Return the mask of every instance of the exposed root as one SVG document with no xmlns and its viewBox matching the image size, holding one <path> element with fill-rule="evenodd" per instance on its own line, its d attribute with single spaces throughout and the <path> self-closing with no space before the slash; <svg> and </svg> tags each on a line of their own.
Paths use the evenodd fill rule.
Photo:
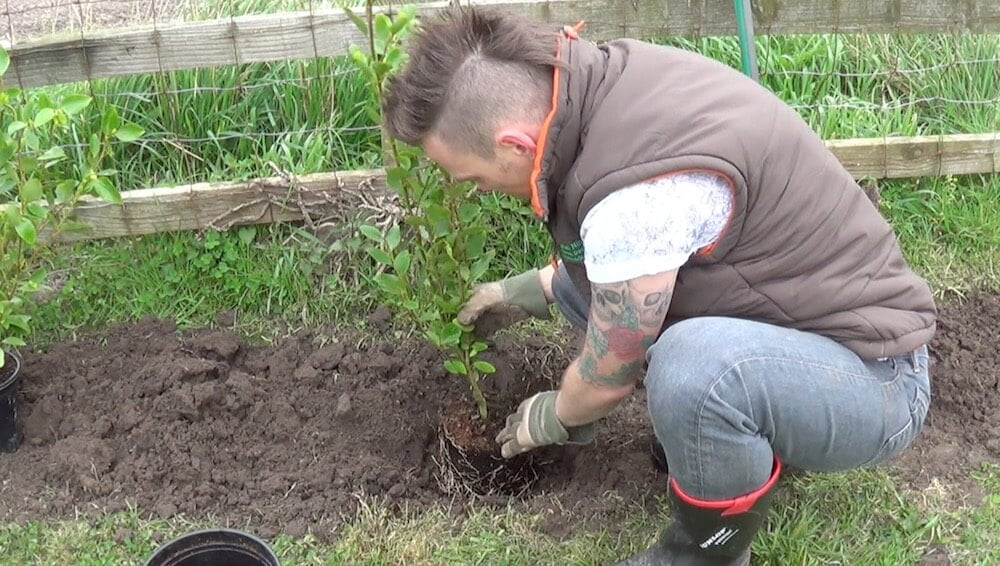
<svg viewBox="0 0 1000 566">
<path fill-rule="evenodd" d="M 438 437 L 438 448 L 432 459 L 436 465 L 435 480 L 443 493 L 471 498 L 498 495 L 519 497 L 528 491 L 539 477 L 537 462 L 527 456 L 512 460 L 481 456 L 477 457 L 470 456 L 464 449 L 450 439 L 444 426 L 440 426 Z"/>
</svg>

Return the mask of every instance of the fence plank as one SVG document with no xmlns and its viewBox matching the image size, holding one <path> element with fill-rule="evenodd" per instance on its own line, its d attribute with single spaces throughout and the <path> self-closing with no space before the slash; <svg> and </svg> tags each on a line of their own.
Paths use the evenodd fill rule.
<svg viewBox="0 0 1000 566">
<path fill-rule="evenodd" d="M 86 231 L 63 234 L 63 240 L 70 241 L 132 236 L 171 231 L 222 228 L 238 225 L 303 220 L 302 210 L 321 211 L 326 207 L 343 208 L 346 198 L 344 189 L 384 195 L 387 191 L 382 170 L 365 170 L 306 175 L 297 179 L 298 191 L 293 190 L 284 178 L 266 178 L 247 183 L 208 183 L 177 187 L 134 190 L 123 193 L 124 204 L 119 206 L 88 198 L 77 211 L 75 218 L 91 228 Z M 1000 133 L 989 134 L 892 138 L 872 138 L 830 141 L 826 144 L 856 178 L 894 178 L 1000 172 Z"/>
<path fill-rule="evenodd" d="M 928 136 L 876 139 L 861 139 L 828 141 L 827 145 L 851 173 L 857 178 L 865 177 L 876 178 L 899 178 L 1000 172 L 1000 133 L 970 134 L 942 136 Z"/>
<path fill-rule="evenodd" d="M 350 44 L 363 44 L 363 37 L 341 10 L 319 10 L 311 12 L 292 12 L 140 27 L 134 29 L 52 37 L 33 42 L 15 43 L 11 50 L 11 65 L 3 81 L 21 88 L 163 71 L 346 54 Z M 889 32 L 934 32 L 951 31 L 1000 32 L 1000 2 L 990 0 L 754 0 L 753 9 L 758 34 Z M 597 40 L 621 37 L 688 36 L 734 35 L 735 25 L 732 3 L 726 0 L 692 2 L 688 0 L 634 0 L 627 2 L 609 2 L 605 0 L 477 0 L 473 3 L 559 25 L 586 20 L 586 37 Z M 419 6 L 421 14 L 427 16 L 449 3 L 435 2 Z"/>
<path fill-rule="evenodd" d="M 258 179 L 247 183 L 203 183 L 176 187 L 133 190 L 122 193 L 123 204 L 117 205 L 87 197 L 75 211 L 75 219 L 89 228 L 82 231 L 65 232 L 59 236 L 61 241 L 73 241 L 134 236 L 163 232 L 210 229 L 224 229 L 232 226 L 302 220 L 304 210 L 314 216 L 326 214 L 343 207 L 348 200 L 345 190 L 385 193 L 384 172 L 360 170 L 307 175 L 296 178 L 297 191 L 286 179 L 278 177 Z"/>
</svg>

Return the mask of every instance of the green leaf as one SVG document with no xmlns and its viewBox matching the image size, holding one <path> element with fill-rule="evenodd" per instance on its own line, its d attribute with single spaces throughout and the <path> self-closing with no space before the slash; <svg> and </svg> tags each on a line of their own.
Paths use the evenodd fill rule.
<svg viewBox="0 0 1000 566">
<path fill-rule="evenodd" d="M 402 194 L 403 188 L 403 183 L 408 174 L 407 170 L 401 167 L 391 167 L 386 172 L 386 182 L 387 186 L 398 194 Z"/>
<path fill-rule="evenodd" d="M 0 213 L 3 213 L 6 218 L 8 224 L 15 225 L 20 221 L 21 215 L 19 207 L 12 203 L 0 204 Z"/>
<path fill-rule="evenodd" d="M 89 137 L 88 143 L 88 147 L 89 155 L 92 160 L 96 160 L 100 156 L 101 144 L 100 139 L 96 133 L 92 133 Z"/>
<path fill-rule="evenodd" d="M 431 343 L 436 347 L 442 347 L 441 340 L 439 335 L 433 328 L 426 330 L 424 334 Z"/>
<path fill-rule="evenodd" d="M 477 281 L 481 279 L 488 269 L 491 258 L 491 254 L 487 254 L 472 264 L 470 276 L 470 281 Z"/>
<path fill-rule="evenodd" d="M 9 54 L 3 46 L 0 46 L 0 75 L 3 75 L 7 70 L 9 68 L 10 60 Z"/>
<path fill-rule="evenodd" d="M 482 352 L 486 350 L 488 346 L 485 342 L 477 341 L 472 343 L 470 347 L 470 351 L 471 351 L 473 355 L 477 355 Z"/>
<path fill-rule="evenodd" d="M 461 360 L 455 359 L 451 359 L 444 362 L 444 367 L 448 372 L 461 375 L 467 375 L 468 373 L 467 367 L 465 365 Z"/>
<path fill-rule="evenodd" d="M 486 232 L 483 230 L 468 235 L 465 247 L 466 258 L 477 259 L 484 253 L 486 240 Z"/>
<path fill-rule="evenodd" d="M 132 142 L 140 138 L 145 133 L 143 129 L 137 125 L 132 123 L 126 123 L 118 129 L 115 135 L 117 139 L 123 142 Z"/>
<path fill-rule="evenodd" d="M 54 161 L 62 159 L 66 157 L 65 152 L 61 146 L 53 146 L 43 153 L 39 158 L 40 160 L 45 161 Z"/>
<path fill-rule="evenodd" d="M 442 340 L 447 345 L 458 345 L 460 341 L 463 332 L 462 328 L 453 322 L 448 322 L 442 330 Z"/>
<path fill-rule="evenodd" d="M 376 276 L 375 279 L 376 283 L 386 292 L 395 295 L 403 295 L 405 292 L 405 285 L 401 279 L 395 275 L 383 273 Z"/>
<path fill-rule="evenodd" d="M 391 22 L 388 16 L 382 12 L 374 16 L 374 43 L 376 52 L 380 54 L 384 52 L 391 38 Z"/>
<path fill-rule="evenodd" d="M 466 202 L 461 205 L 459 209 L 459 220 L 463 223 L 471 223 L 479 215 L 480 207 L 477 203 L 471 202 Z"/>
<path fill-rule="evenodd" d="M 18 337 L 10 336 L 3 339 L 2 344 L 13 347 L 22 347 L 27 346 L 23 339 Z M 0 367 L 2 367 L 4 359 L 0 358 Z"/>
<path fill-rule="evenodd" d="M 385 265 L 389 266 L 393 265 L 393 260 L 391 256 L 383 250 L 372 247 L 365 249 L 369 255 L 379 263 Z"/>
<path fill-rule="evenodd" d="M 400 152 L 398 163 L 401 169 L 407 170 L 411 169 L 412 161 L 410 156 L 404 152 Z"/>
<path fill-rule="evenodd" d="M 359 30 L 362 34 L 367 36 L 367 24 L 365 20 L 356 14 L 351 10 L 345 6 L 343 9 L 346 14 Z"/>
<path fill-rule="evenodd" d="M 490 374 L 496 372 L 496 368 L 491 364 L 483 360 L 476 360 L 473 364 L 474 368 L 479 371 L 486 374 Z"/>
<path fill-rule="evenodd" d="M 88 186 L 98 197 L 105 201 L 121 205 L 122 201 L 119 191 L 117 189 L 109 179 L 102 177 L 98 177 L 98 178 L 90 182 Z"/>
<path fill-rule="evenodd" d="M 367 68 L 368 57 L 359 47 L 355 45 L 351 45 L 349 48 L 349 54 L 352 61 L 357 66 L 363 70 Z"/>
<path fill-rule="evenodd" d="M 393 225 L 389 230 L 386 237 L 386 242 L 391 250 L 394 250 L 399 244 L 401 240 L 401 234 L 400 229 L 398 225 Z"/>
<path fill-rule="evenodd" d="M 402 277 L 407 275 L 411 264 L 411 253 L 407 250 L 403 250 L 398 254 L 393 262 L 393 266 L 397 274 Z"/>
<path fill-rule="evenodd" d="M 402 48 L 397 45 L 388 51 L 384 60 L 386 65 L 389 69 L 389 74 L 390 76 L 398 74 L 405 64 L 408 59 L 408 55 Z"/>
<path fill-rule="evenodd" d="M 426 207 L 425 212 L 428 219 L 431 222 L 432 232 L 435 237 L 439 237 L 449 232 L 450 228 L 450 216 L 448 210 L 441 205 L 431 204 Z"/>
<path fill-rule="evenodd" d="M 8 136 L 11 136 L 27 127 L 27 123 L 23 121 L 14 121 L 8 125 L 7 130 Z"/>
<path fill-rule="evenodd" d="M 383 237 L 381 233 L 377 228 L 371 225 L 362 225 L 359 229 L 362 235 L 363 235 L 369 239 L 379 243 L 383 243 Z"/>
<path fill-rule="evenodd" d="M 47 218 L 48 214 L 48 210 L 46 207 L 42 206 L 36 202 L 28 203 L 26 207 L 28 214 L 39 219 L 43 219 Z"/>
<path fill-rule="evenodd" d="M 56 201 L 59 203 L 64 203 L 72 200 L 75 193 L 76 183 L 70 180 L 66 180 L 58 183 L 55 189 Z"/>
<path fill-rule="evenodd" d="M 15 231 L 22 240 L 29 245 L 35 245 L 37 238 L 37 234 L 34 222 L 29 218 L 25 217 L 21 217 L 15 225 Z"/>
<path fill-rule="evenodd" d="M 37 158 L 29 155 L 22 155 L 18 164 L 21 173 L 21 177 L 34 175 L 38 170 L 39 163 Z M 26 131 L 26 138 L 31 135 L 29 131 Z"/>
<path fill-rule="evenodd" d="M 9 138 L 9 136 L 4 135 L 0 140 L 0 164 L 8 163 L 9 161 L 14 155 L 17 149 L 15 142 Z"/>
<path fill-rule="evenodd" d="M 61 232 L 66 233 L 88 233 L 92 232 L 93 228 L 92 226 L 86 223 L 70 219 L 63 219 L 60 225 Z"/>
<path fill-rule="evenodd" d="M 20 314 L 12 314 L 7 316 L 7 321 L 10 327 L 14 327 L 26 333 L 30 332 L 30 324 L 31 316 Z"/>
<path fill-rule="evenodd" d="M 30 129 L 24 130 L 23 138 L 24 144 L 26 148 L 32 151 L 37 151 L 40 145 L 40 141 L 37 135 L 34 131 Z M 22 160 L 22 168 L 23 166 L 23 158 Z"/>
<path fill-rule="evenodd" d="M 37 113 L 33 121 L 35 127 L 40 127 L 45 125 L 51 121 L 55 117 L 56 113 L 54 109 L 50 108 L 41 108 Z"/>
<path fill-rule="evenodd" d="M 108 107 L 103 114 L 102 125 L 103 132 L 108 136 L 116 134 L 116 132 L 121 125 L 120 117 L 117 111 L 114 107 Z"/>
<path fill-rule="evenodd" d="M 19 193 L 21 202 L 30 203 L 41 199 L 44 195 L 41 181 L 37 177 L 32 177 L 21 186 Z"/>
<path fill-rule="evenodd" d="M 250 246 L 256 238 L 257 232 L 256 227 L 252 226 L 245 226 L 238 229 L 238 236 L 241 242 L 245 246 Z"/>
<path fill-rule="evenodd" d="M 411 311 L 419 309 L 419 304 L 415 299 L 410 299 L 403 302 L 402 303 L 403 308 Z"/>
<path fill-rule="evenodd" d="M 390 30 L 393 35 L 397 34 L 405 28 L 414 18 L 414 13 L 412 10 L 408 10 L 409 7 L 403 7 L 395 17 Z"/>
<path fill-rule="evenodd" d="M 87 107 L 91 103 L 92 99 L 88 96 L 77 94 L 73 94 L 64 98 L 60 109 L 68 115 L 74 115 L 79 113 Z"/>
</svg>

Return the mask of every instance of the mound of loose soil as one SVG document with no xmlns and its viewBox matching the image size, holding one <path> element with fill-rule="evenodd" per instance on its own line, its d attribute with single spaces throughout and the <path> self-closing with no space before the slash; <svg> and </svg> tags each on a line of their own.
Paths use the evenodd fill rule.
<svg viewBox="0 0 1000 566">
<path fill-rule="evenodd" d="M 983 462 L 1000 461 L 1000 345 L 1000 296 L 980 296 L 940 305 L 937 333 L 931 345 L 932 401 L 924 429 L 913 446 L 896 460 L 893 466 L 903 477 L 922 486 L 935 478 L 964 485 L 974 497 L 978 495 L 977 485 L 969 478 L 969 471 L 980 467 Z"/>
<path fill-rule="evenodd" d="M 464 383 L 444 373 L 435 350 L 429 345 L 391 340 L 366 341 L 347 335 L 326 344 L 311 335 L 298 336 L 273 346 L 250 346 L 226 330 L 181 334 L 170 322 L 145 320 L 73 342 L 53 344 L 43 353 L 27 354 L 21 389 L 26 442 L 16 454 L 1 460 L 0 516 L 16 520 L 122 508 L 129 502 L 150 516 L 215 515 L 256 526 L 265 534 L 279 530 L 297 534 L 309 528 L 321 534 L 355 512 L 360 498 L 377 497 L 412 508 L 449 501 L 454 494 L 443 492 L 438 427 L 443 406 L 465 396 Z M 562 491 L 568 509 L 578 505 L 600 511 L 594 497 L 613 489 L 634 501 L 655 479 L 642 444 L 611 448 L 599 444 L 578 463 L 578 450 L 544 450 L 532 456 L 541 475 L 532 492 Z M 570 355 L 535 339 L 524 345 L 500 341 L 487 357 L 499 370 L 483 383 L 493 414 L 502 420 L 526 394 L 553 387 L 540 370 L 555 379 Z M 640 397 L 616 416 L 631 438 L 650 438 Z M 489 500 L 506 503 L 499 495 Z"/>
<path fill-rule="evenodd" d="M 254 527 L 265 536 L 281 531 L 297 536 L 308 529 L 323 537 L 354 512 L 360 499 L 378 497 L 394 506 L 415 509 L 434 503 L 452 504 L 456 495 L 442 490 L 438 426 L 442 409 L 464 393 L 464 384 L 444 373 L 434 349 L 416 342 L 353 336 L 301 335 L 273 345 L 248 345 L 230 332 L 210 330 L 179 334 L 169 322 L 146 320 L 27 355 L 20 392 L 27 441 L 16 454 L 0 456 L 0 516 L 4 520 L 67 516 L 134 505 L 145 515 L 213 516 Z M 996 430 L 1000 427 L 996 320 L 1000 319 L 1000 297 L 981 296 L 965 302 L 942 305 L 940 330 L 932 346 L 934 398 L 924 434 L 894 466 L 904 477 L 964 478 L 979 461 L 1000 459 Z M 574 530 L 555 510 L 565 509 L 579 516 L 612 515 L 664 490 L 665 477 L 653 469 L 647 448 L 651 435 L 641 390 L 606 420 L 596 445 L 546 450 L 533 455 L 539 477 L 517 501 L 532 509 L 554 511 L 549 525 L 557 535 Z M 499 371 L 483 383 L 494 415 L 505 415 L 528 393 L 550 387 L 574 352 L 535 338 L 523 343 L 501 340 L 488 355 Z M 511 496 L 487 496 L 485 503 L 509 504 Z"/>
</svg>

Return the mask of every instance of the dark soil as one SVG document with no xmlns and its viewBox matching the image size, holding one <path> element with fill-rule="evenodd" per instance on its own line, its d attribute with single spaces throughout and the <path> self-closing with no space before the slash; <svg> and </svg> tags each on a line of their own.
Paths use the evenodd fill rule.
<svg viewBox="0 0 1000 566">
<path fill-rule="evenodd" d="M 360 497 L 381 497 L 393 506 L 417 509 L 469 494 L 442 470 L 448 455 L 439 440 L 440 413 L 447 402 L 465 398 L 465 384 L 441 370 L 441 361 L 430 345 L 387 339 L 361 342 L 360 337 L 343 334 L 337 342 L 322 343 L 317 336 L 301 335 L 272 346 L 250 346 L 228 331 L 177 332 L 170 322 L 146 320 L 72 342 L 53 344 L 43 353 L 27 353 L 20 392 L 26 440 L 16 455 L 0 459 L 0 475 L 7 483 L 0 492 L 0 520 L 74 516 L 75 512 L 112 511 L 133 503 L 144 515 L 167 517 L 182 513 L 195 516 L 214 515 L 253 525 L 265 535 L 303 523 L 321 535 L 355 512 Z M 654 481 L 654 473 L 640 445 L 611 448 L 599 444 L 587 451 L 585 466 L 577 464 L 579 449 L 540 451 L 529 459 L 540 475 L 526 504 L 541 506 L 550 491 L 565 493 L 563 508 L 602 511 L 596 496 L 615 489 L 634 502 Z M 570 354 L 536 338 L 526 343 L 499 342 L 486 356 L 499 370 L 483 382 L 493 416 L 501 422 L 525 395 L 549 388 Z M 630 437 L 649 437 L 641 396 L 618 412 L 613 426 L 626 428 Z M 508 496 L 486 497 L 485 503 L 507 504 Z"/>
<path fill-rule="evenodd" d="M 937 334 L 931 345 L 931 363 L 932 397 L 930 409 L 923 431 L 912 447 L 901 455 L 892 465 L 900 475 L 918 487 L 926 485 L 934 478 L 964 486 L 973 499 L 979 498 L 978 486 L 969 476 L 970 470 L 978 469 L 984 462 L 1000 461 L 1000 326 L 1000 296 L 979 296 L 940 306 Z"/>
<path fill-rule="evenodd" d="M 380 498 L 394 508 L 416 510 L 440 502 L 459 510 L 471 500 L 446 472 L 439 423 L 444 406 L 465 394 L 465 383 L 445 374 L 433 347 L 389 337 L 366 339 L 348 333 L 300 335 L 273 345 L 249 345 L 227 330 L 180 333 L 169 322 L 146 320 L 27 355 L 20 389 L 26 439 L 17 454 L 0 456 L 0 520 L 23 520 L 118 510 L 130 503 L 146 516 L 210 516 L 252 527 L 263 536 L 309 530 L 325 538 L 356 511 L 360 499 Z M 1000 319 L 1000 297 L 982 296 L 941 306 L 940 332 L 932 345 L 934 398 L 925 431 L 916 445 L 894 464 L 897 473 L 912 479 L 966 480 L 969 470 L 983 461 L 1000 459 L 996 431 L 1000 425 L 996 320 Z M 595 445 L 544 450 L 531 455 L 531 484 L 517 497 L 501 494 L 476 499 L 478 505 L 519 505 L 550 514 L 545 526 L 555 536 L 573 533 L 583 518 L 611 517 L 664 492 L 666 477 L 652 467 L 648 448 L 651 437 L 642 389 L 607 419 Z M 527 393 L 552 387 L 574 350 L 534 338 L 522 343 L 502 339 L 487 355 L 499 371 L 484 381 L 492 415 L 501 421 Z"/>
</svg>

